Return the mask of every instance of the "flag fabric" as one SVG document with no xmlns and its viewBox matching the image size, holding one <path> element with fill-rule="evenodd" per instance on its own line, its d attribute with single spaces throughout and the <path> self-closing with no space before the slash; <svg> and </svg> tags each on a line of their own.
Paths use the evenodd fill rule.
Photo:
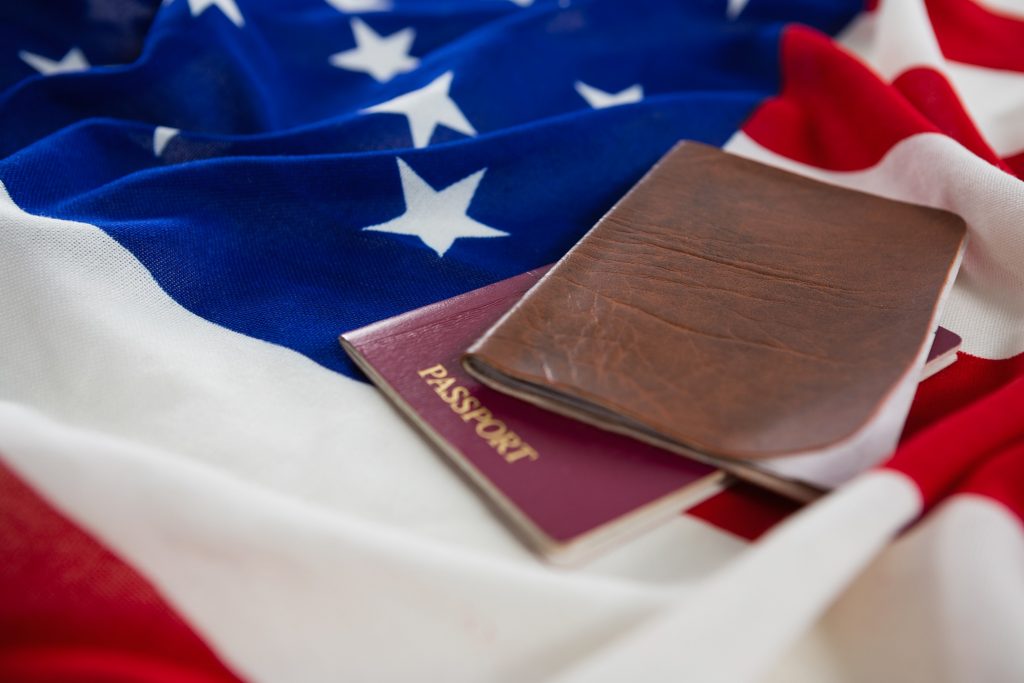
<svg viewBox="0 0 1024 683">
<path fill-rule="evenodd" d="M 0 567 L 0 679 L 148 681 L 900 680 L 1011 681 L 1024 671 L 1024 224 L 1024 8 L 1014 0 L 689 0 L 164 0 L 11 3 L 0 9 Z M 965 340 L 957 363 L 920 386 L 900 447 L 892 457 L 800 512 L 747 487 L 729 490 L 585 567 L 558 571 L 536 561 L 473 492 L 358 373 L 336 343 L 338 333 L 555 261 L 678 139 L 694 139 L 832 183 L 955 211 L 969 223 L 969 247 L 941 322 Z"/>
</svg>

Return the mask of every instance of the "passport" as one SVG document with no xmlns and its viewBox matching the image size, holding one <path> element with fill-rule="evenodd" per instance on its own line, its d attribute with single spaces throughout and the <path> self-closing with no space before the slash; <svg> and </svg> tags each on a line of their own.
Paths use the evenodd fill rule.
<svg viewBox="0 0 1024 683">
<path fill-rule="evenodd" d="M 936 329 L 921 377 L 922 381 L 934 375 L 949 366 L 957 360 L 957 353 L 962 343 L 962 337 L 941 326 Z"/>
<path fill-rule="evenodd" d="M 677 145 L 638 183 L 504 316 L 471 347 L 463 360 L 468 371 L 485 385 L 582 421 L 706 461 L 780 490 L 794 486 L 829 489 L 878 462 L 895 448 L 941 309 L 962 257 L 966 233 L 965 221 L 951 212 L 895 201 L 815 181 L 693 142 Z"/>
<path fill-rule="evenodd" d="M 578 564 L 720 491 L 725 477 L 717 468 L 544 410 L 482 385 L 464 371 L 459 360 L 467 347 L 497 320 L 540 278 L 543 268 L 341 335 L 340 344 L 358 365 L 412 423 L 449 458 L 536 552 L 555 564 Z"/>
<path fill-rule="evenodd" d="M 554 414 L 490 389 L 466 373 L 459 362 L 464 350 L 504 313 L 545 273 L 549 266 L 341 335 L 342 347 L 406 417 L 456 465 L 530 546 L 553 562 L 567 564 L 583 561 L 669 518 L 720 490 L 727 479 L 712 466 Z M 924 373 L 930 375 L 956 358 L 960 337 L 939 327 Z M 487 410 L 464 420 L 473 410 Z"/>
</svg>

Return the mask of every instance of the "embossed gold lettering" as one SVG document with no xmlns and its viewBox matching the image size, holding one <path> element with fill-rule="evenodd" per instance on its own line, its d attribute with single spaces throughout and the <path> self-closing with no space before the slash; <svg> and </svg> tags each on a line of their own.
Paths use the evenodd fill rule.
<svg viewBox="0 0 1024 683">
<path fill-rule="evenodd" d="M 478 424 L 476 428 L 476 433 L 480 436 L 487 439 L 493 446 L 493 441 L 496 436 L 500 434 L 504 434 L 507 430 L 507 426 L 500 420 L 492 419 Z"/>
<path fill-rule="evenodd" d="M 536 460 L 540 457 L 536 450 L 529 446 L 524 444 L 523 447 L 513 452 L 508 453 L 505 458 L 506 462 L 513 463 L 521 459 L 526 458 L 532 460 Z"/>
<path fill-rule="evenodd" d="M 492 438 L 490 442 L 492 447 L 500 454 L 504 456 L 508 453 L 509 449 L 516 448 L 522 445 L 522 439 L 513 431 L 507 429 L 504 433 Z"/>
<path fill-rule="evenodd" d="M 479 399 L 471 395 L 470 395 L 461 403 L 457 405 L 452 403 L 452 409 L 455 413 L 460 415 L 464 414 L 468 411 L 472 410 L 480 405 Z"/>
<path fill-rule="evenodd" d="M 495 417 L 489 409 L 483 406 L 478 398 L 473 395 L 467 387 L 456 385 L 457 378 L 450 376 L 443 363 L 417 371 L 418 376 L 424 379 L 442 401 L 466 423 L 475 422 L 474 432 L 510 464 L 524 459 L 535 460 L 539 458 L 538 452 L 527 443 L 503 421 Z"/>
<path fill-rule="evenodd" d="M 421 370 L 417 373 L 421 377 L 425 377 L 429 376 L 434 377 L 443 377 L 447 376 L 447 370 L 441 363 L 432 367 Z"/>
<path fill-rule="evenodd" d="M 434 386 L 435 393 L 443 397 L 444 392 L 455 383 L 455 378 L 448 377 L 443 379 L 428 379 L 426 384 Z"/>
<path fill-rule="evenodd" d="M 475 410 L 466 413 L 461 416 L 461 418 L 464 422 L 468 422 L 474 420 L 481 422 L 491 419 L 492 415 L 490 410 L 484 407 L 480 407 Z"/>
<path fill-rule="evenodd" d="M 447 395 L 441 395 L 442 400 L 452 406 L 455 411 L 454 404 L 467 397 L 470 396 L 469 390 L 465 387 L 461 386 L 457 386 Z"/>
</svg>

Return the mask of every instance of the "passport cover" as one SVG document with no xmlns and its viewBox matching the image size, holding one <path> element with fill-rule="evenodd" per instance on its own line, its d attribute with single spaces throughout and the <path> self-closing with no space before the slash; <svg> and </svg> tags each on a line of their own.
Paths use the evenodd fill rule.
<svg viewBox="0 0 1024 683">
<path fill-rule="evenodd" d="M 394 404 L 478 485 L 528 542 L 552 562 L 569 563 L 579 561 L 681 511 L 719 490 L 724 476 L 716 468 L 546 411 L 481 385 L 464 371 L 459 360 L 465 349 L 517 301 L 544 271 L 537 270 L 341 335 L 342 347 Z"/>
<path fill-rule="evenodd" d="M 748 464 L 790 455 L 831 455 L 845 448 L 877 450 L 898 437 L 935 324 L 939 303 L 951 285 L 966 236 L 964 221 L 953 213 L 890 200 L 814 181 L 697 143 L 678 144 L 507 314 L 472 346 L 465 358 L 468 371 L 489 386 L 600 426 L 718 462 Z M 818 472 L 804 458 L 799 468 L 813 473 L 803 480 L 833 486 L 840 474 Z M 892 435 L 880 441 L 868 432 L 875 419 Z M 866 456 L 857 452 L 857 470 Z"/>
</svg>

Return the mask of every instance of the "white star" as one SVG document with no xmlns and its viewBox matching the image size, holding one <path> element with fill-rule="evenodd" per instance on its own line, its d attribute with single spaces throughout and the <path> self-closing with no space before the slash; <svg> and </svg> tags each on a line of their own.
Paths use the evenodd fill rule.
<svg viewBox="0 0 1024 683">
<path fill-rule="evenodd" d="M 326 2 L 339 11 L 345 13 L 352 13 L 378 11 L 390 9 L 391 3 L 387 0 L 326 0 Z"/>
<path fill-rule="evenodd" d="M 42 75 L 50 75 L 83 71 L 89 69 L 90 65 L 80 48 L 74 47 L 60 60 L 54 60 L 23 50 L 18 53 L 22 60 Z"/>
<path fill-rule="evenodd" d="M 194 18 L 198 16 L 207 9 L 211 7 L 216 7 L 233 23 L 240 28 L 244 25 L 244 19 L 235 1 L 236 0 L 187 0 L 191 14 Z"/>
<path fill-rule="evenodd" d="M 416 236 L 442 258 L 457 238 L 472 237 L 487 238 L 507 236 L 508 233 L 487 226 L 469 217 L 466 212 L 486 169 L 481 170 L 454 183 L 437 192 L 413 171 L 402 159 L 397 159 L 406 208 L 403 214 L 385 223 L 364 227 L 363 231 L 373 231 Z"/>
<path fill-rule="evenodd" d="M 450 96 L 449 92 L 454 73 L 449 70 L 424 87 L 399 96 L 393 99 L 363 110 L 366 113 L 387 113 L 404 115 L 408 120 L 414 147 L 419 148 L 427 146 L 438 125 L 442 124 L 447 127 L 468 136 L 476 136 L 476 131 Z"/>
<path fill-rule="evenodd" d="M 180 129 L 164 126 L 158 126 L 154 129 L 153 140 L 153 151 L 155 156 L 161 156 L 169 141 L 175 137 L 180 133 Z"/>
<path fill-rule="evenodd" d="M 416 35 L 414 28 L 405 28 L 383 38 L 361 20 L 355 17 L 351 22 L 351 26 L 357 47 L 331 55 L 329 61 L 333 66 L 352 71 L 360 71 L 368 74 L 379 82 L 386 82 L 399 73 L 410 71 L 418 65 L 419 60 L 408 54 Z"/>
<path fill-rule="evenodd" d="M 581 81 L 575 81 L 575 90 L 583 97 L 592 108 L 599 109 L 626 104 L 638 102 L 643 99 L 643 87 L 639 84 L 635 84 L 617 93 L 610 93 L 600 90 Z"/>
<path fill-rule="evenodd" d="M 732 19 L 736 19 L 742 12 L 750 0 L 728 0 L 726 12 L 727 18 Z"/>
</svg>

